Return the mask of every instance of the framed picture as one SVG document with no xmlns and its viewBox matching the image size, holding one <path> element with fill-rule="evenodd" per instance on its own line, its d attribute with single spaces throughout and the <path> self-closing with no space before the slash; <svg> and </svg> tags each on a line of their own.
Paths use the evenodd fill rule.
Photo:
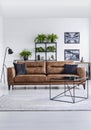
<svg viewBox="0 0 91 130">
<path fill-rule="evenodd" d="M 68 60 L 79 61 L 80 59 L 80 50 L 78 49 L 65 49 L 64 52 L 64 60 Z"/>
<path fill-rule="evenodd" d="M 80 43 L 80 32 L 65 32 L 64 35 L 64 43 L 67 44 L 76 44 Z"/>
</svg>

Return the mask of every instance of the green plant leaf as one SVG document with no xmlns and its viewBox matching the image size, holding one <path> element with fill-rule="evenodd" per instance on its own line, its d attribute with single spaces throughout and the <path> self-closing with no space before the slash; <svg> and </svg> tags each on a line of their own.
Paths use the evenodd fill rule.
<svg viewBox="0 0 91 130">
<path fill-rule="evenodd" d="M 28 56 L 32 57 L 30 56 L 32 56 L 32 52 L 31 52 L 27 49 L 22 50 L 19 54 L 21 57 Z"/>
</svg>

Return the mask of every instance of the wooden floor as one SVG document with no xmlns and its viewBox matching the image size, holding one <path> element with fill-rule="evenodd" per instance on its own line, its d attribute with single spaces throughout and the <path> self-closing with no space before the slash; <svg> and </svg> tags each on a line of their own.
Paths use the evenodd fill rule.
<svg viewBox="0 0 91 130">
<path fill-rule="evenodd" d="M 0 112 L 0 130 L 91 130 L 91 112 L 87 111 L 83 111 L 79 112 L 80 111 L 72 112 L 74 111 L 70 111 L 68 112 Z"/>
<path fill-rule="evenodd" d="M 41 112 L 37 111 L 17 112 L 11 111 L 13 112 L 6 111 L 8 112 L 0 112 L 0 130 L 91 130 L 91 111 L 39 111 Z M 8 92 L 5 87 L 0 87 L 0 95 L 2 95 L 4 93 L 8 93 Z"/>
</svg>

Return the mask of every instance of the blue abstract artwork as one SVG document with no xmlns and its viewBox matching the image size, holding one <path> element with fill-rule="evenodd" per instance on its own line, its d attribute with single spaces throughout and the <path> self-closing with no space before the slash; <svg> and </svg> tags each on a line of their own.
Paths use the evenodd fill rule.
<svg viewBox="0 0 91 130">
<path fill-rule="evenodd" d="M 80 53 L 79 49 L 65 49 L 64 52 L 64 60 L 68 60 L 79 61 L 80 59 Z"/>
<path fill-rule="evenodd" d="M 80 32 L 65 32 L 64 35 L 64 43 L 67 44 L 76 44 L 80 43 Z"/>
</svg>

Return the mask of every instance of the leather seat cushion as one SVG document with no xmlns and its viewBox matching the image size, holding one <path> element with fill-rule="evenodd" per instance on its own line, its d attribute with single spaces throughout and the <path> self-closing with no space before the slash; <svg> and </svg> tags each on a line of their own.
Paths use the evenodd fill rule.
<svg viewBox="0 0 91 130">
<path fill-rule="evenodd" d="M 28 75 L 20 75 L 16 76 L 14 80 L 16 81 L 14 82 L 21 83 L 28 83 L 31 82 L 29 83 L 34 82 L 42 82 L 46 81 L 46 75 L 40 74 L 36 74 L 32 75 L 34 74 L 30 75 L 26 74 Z"/>
<path fill-rule="evenodd" d="M 57 79 L 61 79 L 65 77 L 70 77 L 74 76 L 75 77 L 80 77 L 78 75 L 72 74 L 48 74 L 47 77 L 47 81 L 49 81 L 53 78 Z"/>
</svg>

